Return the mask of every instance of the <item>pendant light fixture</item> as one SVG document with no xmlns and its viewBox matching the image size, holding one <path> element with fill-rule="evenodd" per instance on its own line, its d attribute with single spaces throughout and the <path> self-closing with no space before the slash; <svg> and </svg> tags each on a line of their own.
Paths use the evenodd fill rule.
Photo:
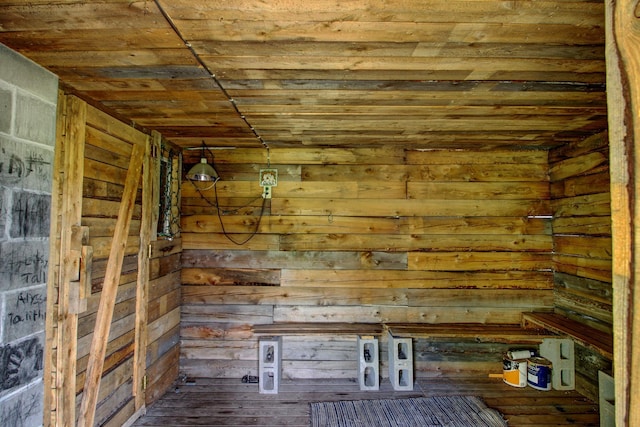
<svg viewBox="0 0 640 427">
<path fill-rule="evenodd" d="M 193 182 L 211 182 L 213 187 L 220 178 L 214 167 L 208 163 L 206 156 L 205 149 L 208 150 L 203 141 L 202 146 L 202 152 L 200 162 L 194 165 L 189 171 L 186 175 L 186 178 Z"/>
</svg>

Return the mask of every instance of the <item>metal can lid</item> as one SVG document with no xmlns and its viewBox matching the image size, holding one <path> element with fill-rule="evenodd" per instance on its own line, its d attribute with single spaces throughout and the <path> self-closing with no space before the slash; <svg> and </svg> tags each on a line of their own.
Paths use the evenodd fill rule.
<svg viewBox="0 0 640 427">
<path fill-rule="evenodd" d="M 551 366 L 552 364 L 548 359 L 541 357 L 532 357 L 528 359 L 528 362 L 531 363 L 539 365 L 547 366 Z"/>
</svg>

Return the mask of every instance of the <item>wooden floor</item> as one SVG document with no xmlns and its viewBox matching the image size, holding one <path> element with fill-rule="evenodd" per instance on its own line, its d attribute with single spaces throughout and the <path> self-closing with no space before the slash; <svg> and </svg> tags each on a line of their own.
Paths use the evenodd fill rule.
<svg viewBox="0 0 640 427">
<path fill-rule="evenodd" d="M 240 380 L 220 379 L 196 379 L 177 386 L 146 410 L 147 414 L 136 422 L 135 426 L 309 426 L 309 402 L 317 401 L 412 397 L 417 396 L 473 395 L 482 397 L 487 405 L 501 412 L 508 421 L 509 426 L 559 426 L 566 425 L 599 426 L 598 405 L 573 391 L 540 391 L 529 388 L 516 388 L 505 384 L 499 379 L 486 378 L 450 379 L 418 379 L 412 392 L 395 392 L 388 380 L 382 381 L 380 391 L 360 392 L 357 380 L 311 380 L 299 379 L 282 383 L 278 395 L 258 394 L 258 384 L 243 384 Z"/>
</svg>

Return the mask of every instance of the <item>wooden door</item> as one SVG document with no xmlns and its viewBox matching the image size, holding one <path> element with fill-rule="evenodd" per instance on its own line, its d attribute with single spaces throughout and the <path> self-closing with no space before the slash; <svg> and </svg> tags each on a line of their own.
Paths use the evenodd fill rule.
<svg viewBox="0 0 640 427">
<path fill-rule="evenodd" d="M 154 171 L 150 159 L 151 140 L 148 136 L 91 107 L 75 96 L 62 94 L 59 98 L 53 196 L 47 313 L 47 353 L 45 357 L 45 409 L 44 424 L 57 426 L 94 425 L 98 400 L 104 398 L 103 405 L 115 412 L 125 406 L 127 415 L 144 406 L 143 380 L 145 372 L 146 322 L 146 300 L 148 281 L 148 249 L 152 227 L 150 217 Z M 129 293 L 122 302 L 118 300 L 118 292 Z M 137 259 L 136 265 L 130 265 L 132 259 Z"/>
</svg>

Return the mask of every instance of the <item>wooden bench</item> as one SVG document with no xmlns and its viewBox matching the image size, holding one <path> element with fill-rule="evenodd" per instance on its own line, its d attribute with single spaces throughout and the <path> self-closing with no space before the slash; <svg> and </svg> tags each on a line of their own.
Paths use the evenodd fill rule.
<svg viewBox="0 0 640 427">
<path fill-rule="evenodd" d="M 545 338 L 557 337 L 555 332 L 543 326 L 537 328 L 530 325 L 524 327 L 512 324 L 449 323 L 341 323 L 337 322 L 333 323 L 288 322 L 284 323 L 260 324 L 252 326 L 253 333 L 258 336 L 309 335 L 319 334 L 340 335 L 378 336 L 387 331 L 398 337 L 427 338 L 449 338 L 472 339 L 478 342 L 490 342 L 516 344 L 538 344 Z"/>
<path fill-rule="evenodd" d="M 537 346 L 546 338 L 558 338 L 556 334 L 546 329 L 532 327 L 524 328 L 520 325 L 514 324 L 449 323 L 443 324 L 419 323 L 357 323 L 287 322 L 285 323 L 259 324 L 253 326 L 253 333 L 261 338 L 276 337 L 271 341 L 261 341 L 277 347 L 281 345 L 280 337 L 291 335 L 302 336 L 321 335 L 355 335 L 359 337 L 370 338 L 374 337 L 377 352 L 377 337 L 385 333 L 389 333 L 389 377 L 395 390 L 411 390 L 413 386 L 413 353 L 411 339 L 446 339 L 469 340 L 480 343 L 501 343 L 518 345 Z M 363 363 L 361 349 L 359 344 L 359 380 L 361 380 L 361 389 L 366 389 L 363 385 L 361 375 Z M 404 345 L 404 350 L 397 348 Z M 264 369 L 260 368 L 261 377 Z M 376 353 L 375 362 L 378 358 Z"/>
<path fill-rule="evenodd" d="M 259 340 L 259 388 L 261 393 L 270 393 L 277 394 L 280 381 L 281 371 L 282 344 L 281 337 L 293 335 L 301 336 L 322 335 L 356 335 L 358 340 L 357 352 L 358 356 L 358 379 L 361 390 L 379 390 L 379 355 L 378 336 L 384 332 L 383 325 L 378 323 L 314 322 L 287 322 L 285 323 L 259 324 L 253 326 L 253 334 L 264 338 Z"/>
<path fill-rule="evenodd" d="M 613 360 L 613 335 L 602 331 L 579 322 L 557 313 L 547 312 L 529 312 L 522 315 L 522 325 L 524 329 L 535 328 L 543 328 L 551 332 L 571 338 L 578 344 L 590 349 L 596 352 L 609 360 Z"/>
</svg>

